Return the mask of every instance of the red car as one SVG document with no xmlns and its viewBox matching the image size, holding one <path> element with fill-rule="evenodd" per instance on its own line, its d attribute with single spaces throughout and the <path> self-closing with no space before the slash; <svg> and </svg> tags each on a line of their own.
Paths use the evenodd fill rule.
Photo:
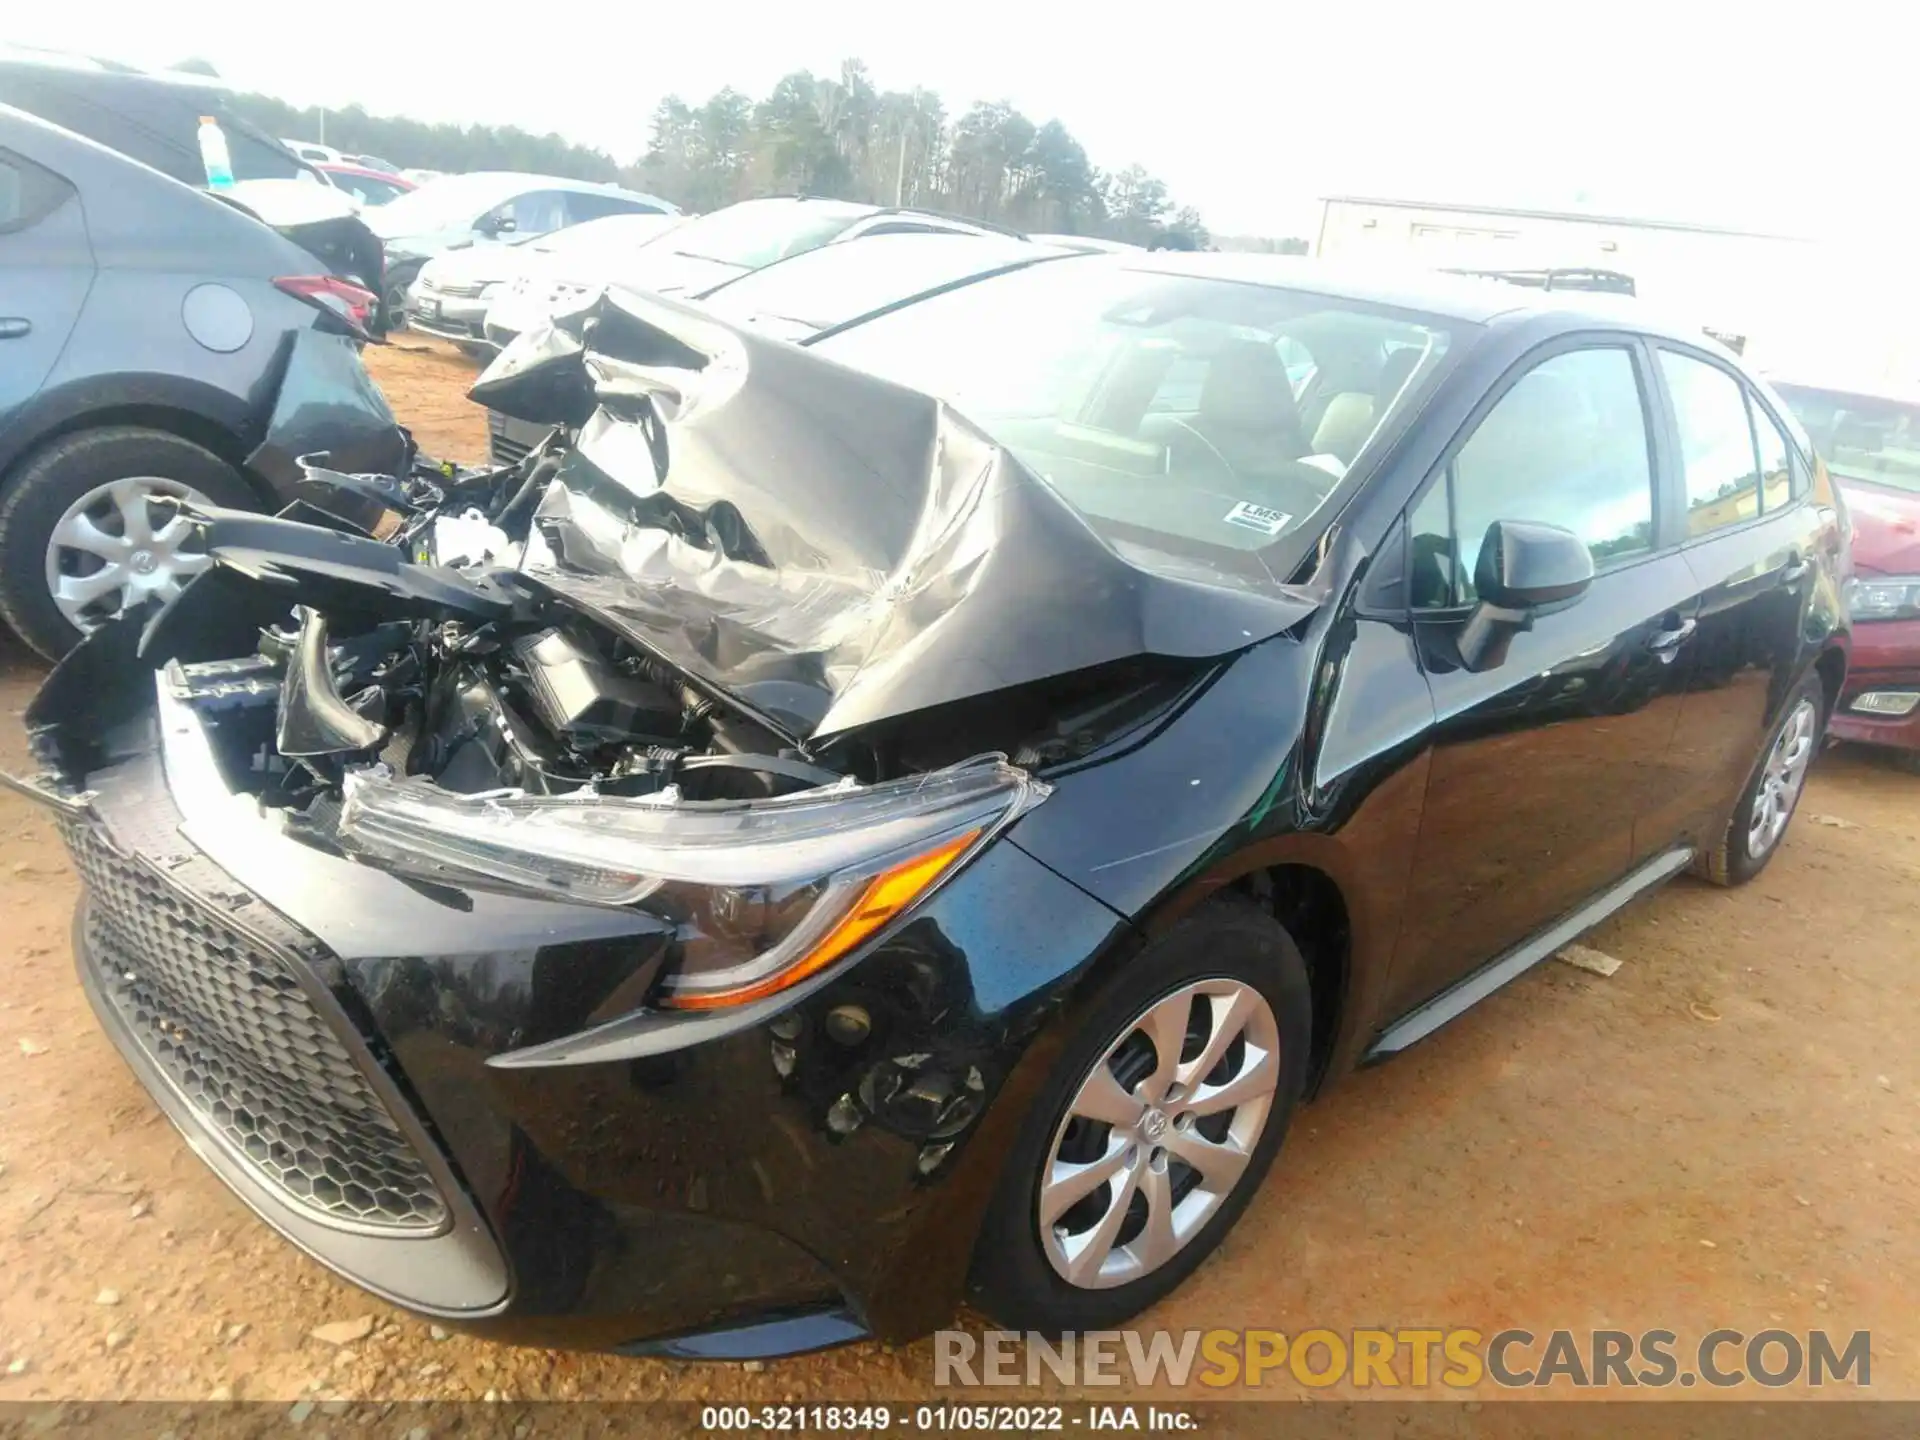
<svg viewBox="0 0 1920 1440">
<path fill-rule="evenodd" d="M 1908 391 L 1882 384 L 1855 387 L 1773 380 L 1774 386 L 1810 434 L 1814 447 L 1841 488 L 1852 520 L 1854 575 L 1849 587 L 1853 630 L 1849 675 L 1829 730 L 1834 737 L 1885 747 L 1903 768 L 1920 773 L 1920 386 Z"/>
<path fill-rule="evenodd" d="M 380 205 L 416 188 L 414 183 L 399 175 L 349 164 L 319 163 L 314 166 L 334 187 L 350 194 L 367 206 Z"/>
</svg>

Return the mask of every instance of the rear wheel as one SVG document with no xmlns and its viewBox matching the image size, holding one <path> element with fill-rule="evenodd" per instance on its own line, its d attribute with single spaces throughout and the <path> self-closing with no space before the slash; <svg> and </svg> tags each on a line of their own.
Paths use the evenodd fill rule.
<svg viewBox="0 0 1920 1440">
<path fill-rule="evenodd" d="M 165 601 L 208 564 L 195 527 L 166 502 L 173 499 L 238 508 L 254 508 L 257 502 L 245 479 L 217 456 L 178 435 L 140 427 L 107 427 L 59 437 L 25 460 L 0 493 L 0 615 L 33 648 L 51 659 L 66 653 L 85 631 L 150 599 Z"/>
<path fill-rule="evenodd" d="M 1237 897 L 1212 901 L 1144 949 L 1109 983 L 1066 1052 L 1009 1159 L 974 1253 L 974 1290 L 984 1308 L 1006 1326 L 1047 1331 L 1099 1329 L 1119 1324 L 1176 1287 L 1217 1246 L 1250 1201 L 1276 1154 L 1304 1083 L 1312 1010 L 1304 962 L 1283 928 L 1261 908 Z"/>
<path fill-rule="evenodd" d="M 1809 769 L 1820 748 L 1825 728 L 1825 694 L 1818 674 L 1809 674 L 1788 699 L 1720 842 L 1702 856 L 1695 870 L 1716 885 L 1741 885 L 1757 876 L 1776 852 L 1799 801 Z"/>
</svg>

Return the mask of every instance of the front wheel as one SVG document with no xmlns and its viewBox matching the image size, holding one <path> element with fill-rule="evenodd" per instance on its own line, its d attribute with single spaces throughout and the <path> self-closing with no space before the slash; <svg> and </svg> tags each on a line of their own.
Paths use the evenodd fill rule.
<svg viewBox="0 0 1920 1440">
<path fill-rule="evenodd" d="M 406 312 L 409 290 L 418 273 L 414 271 L 396 273 L 389 271 L 385 278 L 382 297 L 382 324 L 386 333 L 395 333 L 407 328 Z"/>
<path fill-rule="evenodd" d="M 1009 1327 L 1053 1332 L 1113 1328 L 1172 1290 L 1216 1248 L 1255 1194 L 1280 1145 L 1305 1079 L 1312 1009 L 1304 962 L 1286 931 L 1259 906 L 1237 897 L 1215 899 L 1147 946 L 1110 982 L 1068 1048 L 1014 1148 L 975 1249 L 973 1288 L 984 1309 Z"/>
<path fill-rule="evenodd" d="M 1822 744 L 1825 726 L 1825 691 L 1817 674 L 1809 674 L 1789 697 L 1720 841 L 1700 858 L 1695 870 L 1713 883 L 1724 886 L 1742 885 L 1757 876 L 1777 851 L 1803 791 L 1807 774 Z"/>
</svg>

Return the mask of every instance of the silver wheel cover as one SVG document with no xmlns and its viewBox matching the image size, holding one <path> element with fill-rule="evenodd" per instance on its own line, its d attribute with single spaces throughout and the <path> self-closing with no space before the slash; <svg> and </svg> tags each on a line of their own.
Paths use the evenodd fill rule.
<svg viewBox="0 0 1920 1440">
<path fill-rule="evenodd" d="M 209 558 L 199 551 L 198 528 L 171 507 L 154 503 L 160 496 L 178 497 L 203 506 L 210 503 L 203 494 L 182 483 L 159 477 L 137 476 L 110 481 L 87 492 L 66 509 L 50 533 L 45 560 L 47 588 L 61 614 L 83 633 L 149 598 L 170 599 L 190 577 L 208 567 Z"/>
<path fill-rule="evenodd" d="M 1778 843 L 1796 805 L 1813 758 L 1818 728 L 1818 715 L 1812 698 L 1802 698 L 1791 712 L 1769 752 L 1759 776 L 1747 834 L 1747 852 L 1753 860 L 1764 858 Z"/>
<path fill-rule="evenodd" d="M 1103 1290 L 1152 1274 L 1187 1246 L 1238 1186 L 1267 1123 L 1281 1070 L 1278 1024 L 1266 998 L 1244 981 L 1219 978 L 1194 982 L 1152 1003 L 1122 1030 L 1082 1079 L 1048 1148 L 1037 1196 L 1037 1227 L 1048 1259 L 1061 1278 L 1080 1288 Z"/>
</svg>

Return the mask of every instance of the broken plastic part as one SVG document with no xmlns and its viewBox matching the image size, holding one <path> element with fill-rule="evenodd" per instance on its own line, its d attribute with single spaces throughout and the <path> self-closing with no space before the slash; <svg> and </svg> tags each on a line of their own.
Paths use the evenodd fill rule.
<svg viewBox="0 0 1920 1440">
<path fill-rule="evenodd" d="M 295 331 L 289 343 L 288 359 L 263 443 L 247 457 L 246 468 L 283 493 L 297 493 L 305 474 L 301 457 L 325 455 L 328 466 L 355 474 L 404 475 L 412 443 L 361 362 L 358 344 L 349 336 L 308 329 Z"/>
<path fill-rule="evenodd" d="M 276 747 L 283 756 L 302 758 L 369 751 L 385 742 L 387 728 L 362 716 L 340 695 L 329 668 L 327 620 L 315 610 L 305 608 L 281 688 L 276 717 Z"/>
<path fill-rule="evenodd" d="M 471 576 L 447 567 L 413 564 L 397 546 L 315 525 L 239 511 L 209 508 L 192 511 L 205 524 L 205 548 L 217 566 L 259 581 L 282 594 L 285 605 L 303 604 L 326 613 L 336 624 L 350 618 L 380 621 L 404 618 L 482 622 L 506 618 L 515 609 L 514 597 L 491 580 Z"/>
</svg>

